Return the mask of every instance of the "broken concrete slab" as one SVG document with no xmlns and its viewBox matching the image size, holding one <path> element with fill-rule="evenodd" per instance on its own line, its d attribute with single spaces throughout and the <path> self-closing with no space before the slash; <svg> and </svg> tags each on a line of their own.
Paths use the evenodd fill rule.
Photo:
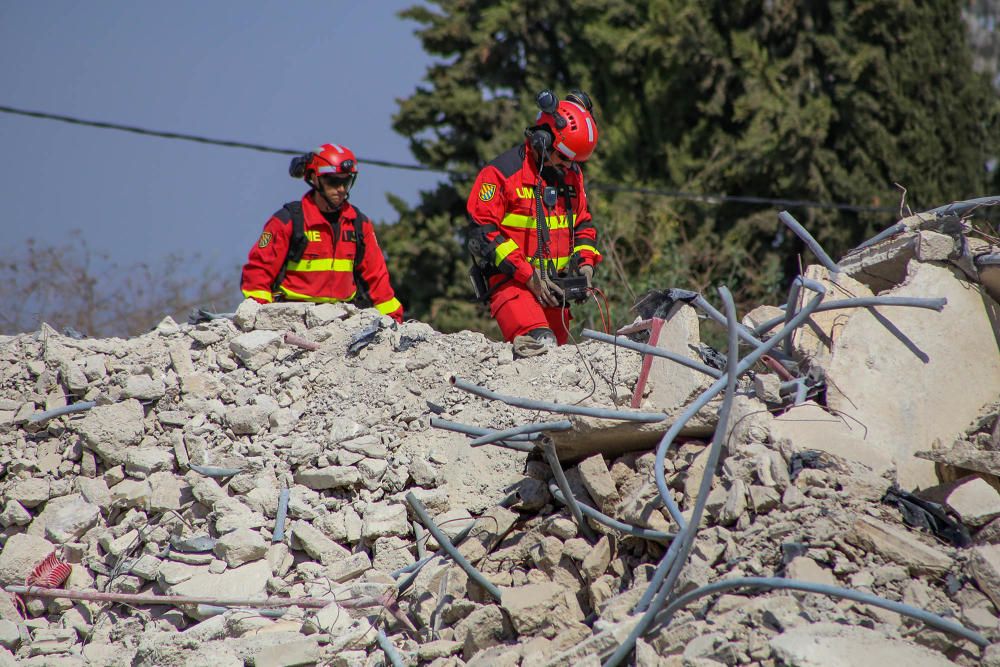
<svg viewBox="0 0 1000 667">
<path fill-rule="evenodd" d="M 977 546 L 972 549 L 972 555 L 969 561 L 969 569 L 979 589 L 989 597 L 997 608 L 1000 609 L 1000 545 L 995 544 Z"/>
<path fill-rule="evenodd" d="M 813 313 L 804 324 L 791 335 L 792 347 L 796 358 L 806 360 L 809 368 L 826 368 L 835 343 L 856 309 L 837 309 Z M 845 273 L 833 274 L 823 266 L 811 265 L 805 269 L 805 277 L 821 284 L 826 290 L 821 303 L 827 303 L 848 298 L 873 296 L 872 291 L 866 286 Z M 809 290 L 800 290 L 797 299 L 796 310 L 801 309 L 815 294 Z"/>
<path fill-rule="evenodd" d="M 775 655 L 782 663 L 799 667 L 885 667 L 889 665 L 905 665 L 909 667 L 947 667 L 955 664 L 943 655 L 923 646 L 899 639 L 890 638 L 879 632 L 865 628 L 834 623 L 816 623 L 787 630 L 770 640 L 769 644 Z"/>
<path fill-rule="evenodd" d="M 809 450 L 825 452 L 846 459 L 862 463 L 878 475 L 893 467 L 892 454 L 884 449 L 877 441 L 865 438 L 865 431 L 860 424 L 843 418 L 811 401 L 792 407 L 769 422 L 771 442 L 788 439 L 797 451 Z"/>
<path fill-rule="evenodd" d="M 940 574 L 946 572 L 953 565 L 953 559 L 941 550 L 925 544 L 903 528 L 894 526 L 869 516 L 861 515 L 856 519 L 846 537 L 848 542 L 880 554 L 889 561 L 905 566 L 913 573 Z"/>
<path fill-rule="evenodd" d="M 80 435 L 84 445 L 90 449 L 109 466 L 123 464 L 126 458 L 127 448 L 139 444 L 144 433 L 144 411 L 141 403 L 135 399 L 128 399 L 121 402 L 108 405 L 99 405 L 88 411 L 82 419 L 71 421 L 67 427 Z"/>
<path fill-rule="evenodd" d="M 971 471 L 983 473 L 995 476 L 1000 476 L 1000 451 L 981 450 L 963 447 L 956 447 L 949 449 L 940 449 L 914 452 L 916 457 Z"/>
<path fill-rule="evenodd" d="M 1000 336 L 986 314 L 981 296 L 958 270 L 932 264 L 912 262 L 905 283 L 891 290 L 890 295 L 929 298 L 943 297 L 949 301 L 942 312 L 917 308 L 883 308 L 880 312 L 909 339 L 922 358 L 909 349 L 867 310 L 858 310 L 847 323 L 834 348 L 828 371 L 828 407 L 867 428 L 866 440 L 891 453 L 897 467 L 897 480 L 904 489 L 933 487 L 938 481 L 932 464 L 914 457 L 914 452 L 931 449 L 935 440 L 949 441 L 973 420 L 982 407 L 1000 394 L 1000 354 L 997 347 Z M 963 336 L 953 335 L 959 329 Z"/>
<path fill-rule="evenodd" d="M 676 415 L 715 380 L 701 372 L 664 358 L 650 357 L 647 381 L 649 392 L 640 405 L 643 409 L 662 411 L 671 417 Z M 681 305 L 663 324 L 655 346 L 685 358 L 703 363 L 695 351 L 700 341 L 699 323 L 697 311 L 689 305 Z"/>
<path fill-rule="evenodd" d="M 978 476 L 971 476 L 957 482 L 943 502 L 957 514 L 964 524 L 971 527 L 979 527 L 1000 516 L 1000 494 L 990 483 Z"/>
</svg>

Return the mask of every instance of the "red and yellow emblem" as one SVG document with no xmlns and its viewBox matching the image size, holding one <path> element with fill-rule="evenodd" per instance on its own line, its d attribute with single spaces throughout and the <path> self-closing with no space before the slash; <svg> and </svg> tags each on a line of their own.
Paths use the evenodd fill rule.
<svg viewBox="0 0 1000 667">
<path fill-rule="evenodd" d="M 495 196 L 497 188 L 497 184 L 487 183 L 483 183 L 479 193 L 479 197 L 482 201 L 487 202 L 491 200 Z"/>
<path fill-rule="evenodd" d="M 258 242 L 258 247 L 263 249 L 269 244 L 273 237 L 271 232 L 264 231 L 261 235 Z"/>
</svg>

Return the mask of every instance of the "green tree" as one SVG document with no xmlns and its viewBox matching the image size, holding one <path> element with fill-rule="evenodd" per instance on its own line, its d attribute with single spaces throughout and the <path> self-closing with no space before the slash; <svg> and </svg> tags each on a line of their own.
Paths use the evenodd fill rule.
<svg viewBox="0 0 1000 667">
<path fill-rule="evenodd" d="M 579 0 L 571 5 L 510 0 L 435 0 L 434 7 L 413 7 L 402 14 L 416 21 L 425 50 L 439 58 L 415 93 L 400 103 L 394 128 L 411 139 L 411 151 L 424 164 L 458 173 L 411 210 L 397 203 L 403 224 L 381 230 L 388 247 L 406 249 L 401 265 L 408 278 L 400 290 L 415 315 L 452 328 L 469 325 L 466 308 L 442 308 L 463 294 L 466 257 L 461 247 L 465 200 L 474 172 L 489 159 L 520 140 L 535 111 L 533 98 L 537 90 L 583 88 L 593 95 L 602 139 L 585 171 L 605 262 L 599 275 L 620 322 L 637 294 L 650 287 L 681 287 L 703 291 L 725 282 L 743 307 L 776 301 L 801 262 L 811 262 L 801 243 L 778 223 L 776 207 L 737 201 L 711 202 L 646 194 L 649 189 L 856 204 L 857 209 L 787 207 L 834 257 L 895 221 L 893 213 L 864 208 L 898 208 L 901 183 L 914 210 L 988 193 L 1000 180 L 983 167 L 1000 138 L 998 99 L 986 76 L 973 71 L 960 9 L 957 3 L 877 0 L 806 3 L 788 0 L 741 2 L 681 0 Z"/>
</svg>

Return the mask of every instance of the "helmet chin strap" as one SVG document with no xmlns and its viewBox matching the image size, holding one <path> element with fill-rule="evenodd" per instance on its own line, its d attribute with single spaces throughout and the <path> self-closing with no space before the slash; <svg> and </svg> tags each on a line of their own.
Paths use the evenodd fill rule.
<svg viewBox="0 0 1000 667">
<path fill-rule="evenodd" d="M 349 198 L 349 190 L 345 192 L 344 200 L 339 204 L 335 205 L 326 194 L 324 189 L 321 184 L 318 176 L 314 172 L 313 176 L 314 182 L 309 182 L 313 190 L 318 193 L 327 204 L 331 210 L 331 212 L 336 212 L 340 210 L 345 202 L 347 202 Z"/>
</svg>

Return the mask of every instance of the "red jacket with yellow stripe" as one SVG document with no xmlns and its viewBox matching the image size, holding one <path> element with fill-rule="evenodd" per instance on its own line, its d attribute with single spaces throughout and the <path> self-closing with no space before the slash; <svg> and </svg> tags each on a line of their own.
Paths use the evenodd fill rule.
<svg viewBox="0 0 1000 667">
<path fill-rule="evenodd" d="M 310 191 L 301 200 L 307 244 L 301 260 L 288 262 L 284 280 L 272 291 L 287 257 L 293 229 L 290 213 L 284 208 L 275 213 L 267 222 L 257 244 L 251 249 L 242 273 L 241 288 L 244 296 L 266 304 L 276 297 L 286 300 L 320 302 L 352 301 L 358 293 L 358 281 L 362 282 L 374 306 L 380 312 L 402 322 L 403 309 L 392 288 L 388 271 L 371 222 L 363 213 L 346 201 L 341 208 L 338 221 L 332 225 L 317 207 Z M 357 258 L 357 234 L 363 234 L 364 257 Z"/>
<path fill-rule="evenodd" d="M 483 168 L 478 175 L 467 202 L 467 210 L 471 220 L 468 242 L 469 249 L 488 275 L 506 275 L 523 284 L 529 280 L 538 261 L 535 256 L 538 245 L 535 187 L 538 179 L 538 169 L 526 142 L 521 146 L 512 148 L 499 156 Z M 542 174 L 548 177 L 543 185 L 557 187 L 557 199 L 551 207 L 543 204 L 549 240 L 540 255 L 558 270 L 564 269 L 573 255 L 579 255 L 580 265 L 596 266 L 602 258 L 596 246 L 597 234 L 588 209 L 582 173 L 576 164 L 566 171 L 562 184 L 557 181 L 554 169 L 546 168 Z M 567 192 L 570 200 L 568 210 L 566 199 Z"/>
</svg>

